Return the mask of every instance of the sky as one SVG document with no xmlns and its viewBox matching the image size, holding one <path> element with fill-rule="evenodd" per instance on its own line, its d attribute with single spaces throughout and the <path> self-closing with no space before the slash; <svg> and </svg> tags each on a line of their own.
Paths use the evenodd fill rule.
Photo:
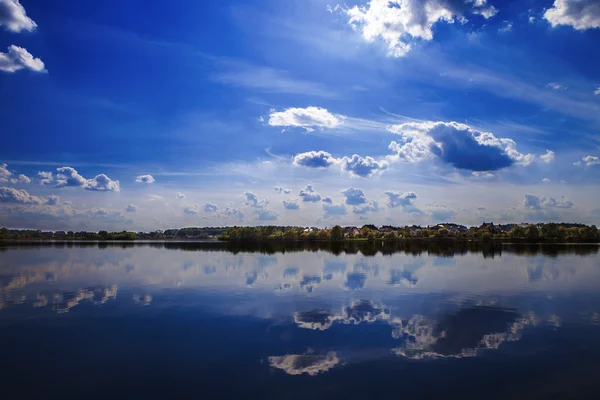
<svg viewBox="0 0 600 400">
<path fill-rule="evenodd" d="M 337 225 L 426 225 L 444 222 L 478 225 L 484 222 L 571 222 L 600 224 L 600 52 L 600 0 L 501 1 L 497 0 L 313 0 L 223 0 L 216 2 L 184 0 L 171 4 L 144 1 L 0 0 L 0 226 L 52 230 L 154 230 L 193 226 L 274 225 L 328 226 Z"/>
</svg>

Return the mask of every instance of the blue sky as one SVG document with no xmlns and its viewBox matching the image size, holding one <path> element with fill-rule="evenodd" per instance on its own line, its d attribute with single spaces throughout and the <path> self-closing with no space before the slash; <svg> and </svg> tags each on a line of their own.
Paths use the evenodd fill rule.
<svg viewBox="0 0 600 400">
<path fill-rule="evenodd" d="M 595 49 L 600 41 L 600 0 L 515 1 L 481 0 L 355 0 L 340 4 L 330 0 L 228 0 L 217 2 L 180 1 L 175 5 L 134 0 L 105 2 L 0 0 L 0 86 L 2 90 L 0 166 L 0 225 L 44 229 L 165 229 L 170 227 L 274 224 L 293 225 L 431 224 L 448 220 L 473 225 L 483 222 L 562 221 L 600 223 L 599 191 L 600 175 L 600 56 Z"/>
</svg>

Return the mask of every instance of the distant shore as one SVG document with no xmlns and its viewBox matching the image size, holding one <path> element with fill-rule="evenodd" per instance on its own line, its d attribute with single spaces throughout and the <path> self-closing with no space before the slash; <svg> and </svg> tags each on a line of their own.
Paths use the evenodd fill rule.
<svg viewBox="0 0 600 400">
<path fill-rule="evenodd" d="M 387 225 L 379 227 L 372 225 L 342 227 L 338 225 L 328 228 L 284 226 L 232 227 L 210 227 L 173 229 L 148 232 L 111 232 L 105 231 L 93 232 L 55 231 L 0 229 L 0 241 L 27 241 L 46 240 L 75 242 L 80 241 L 183 241 L 216 240 L 239 243 L 254 242 L 373 242 L 464 242 L 539 243 L 600 243 L 600 236 L 597 226 L 572 223 L 504 224 L 484 223 L 480 226 L 468 227 L 454 223 L 444 223 L 425 227 L 413 225 L 400 227 Z"/>
</svg>

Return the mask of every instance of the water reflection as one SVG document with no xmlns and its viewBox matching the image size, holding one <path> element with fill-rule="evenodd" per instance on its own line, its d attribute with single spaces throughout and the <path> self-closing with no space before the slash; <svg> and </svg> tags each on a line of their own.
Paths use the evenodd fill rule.
<svg viewBox="0 0 600 400">
<path fill-rule="evenodd" d="M 336 372 L 360 375 L 372 380 L 371 368 L 403 368 L 408 375 L 426 372 L 431 365 L 492 359 L 510 363 L 523 362 L 505 357 L 557 357 L 574 352 L 581 344 L 600 355 L 600 271 L 596 246 L 548 246 L 504 247 L 497 249 L 438 248 L 435 253 L 429 247 L 387 251 L 373 247 L 345 246 L 324 249 L 295 247 L 272 253 L 262 248 L 255 254 L 248 248 L 232 250 L 227 244 L 192 244 L 92 245 L 21 245 L 4 249 L 0 262 L 0 326 L 0 346 L 0 350 L 10 351 L 10 345 L 23 345 L 18 333 L 26 335 L 34 328 L 48 333 L 48 326 L 64 326 L 63 351 L 82 328 L 88 336 L 83 348 L 94 342 L 106 343 L 105 354 L 85 354 L 93 360 L 119 360 L 134 371 L 138 358 L 158 369 L 176 359 L 189 377 L 234 368 L 238 377 L 262 372 L 259 382 L 282 378 L 297 380 L 335 379 Z M 52 341 L 39 345 L 38 353 L 52 350 Z M 6 359 L 18 364 L 23 356 L 15 354 Z M 598 366 L 598 361 L 586 361 L 590 369 Z M 462 372 L 463 363 L 452 366 Z M 21 373 L 28 369 L 24 360 Z"/>
</svg>

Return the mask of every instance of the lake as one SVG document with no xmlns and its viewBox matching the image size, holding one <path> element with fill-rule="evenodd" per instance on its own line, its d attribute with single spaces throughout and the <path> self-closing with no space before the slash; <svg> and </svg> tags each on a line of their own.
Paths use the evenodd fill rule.
<svg viewBox="0 0 600 400">
<path fill-rule="evenodd" d="M 238 246 L 220 243 L 170 243 L 13 244 L 0 247 L 0 360 L 4 398 L 164 398 L 299 399 L 444 398 L 504 399 L 509 398 L 600 398 L 600 259 L 598 246 L 586 245 L 408 245 L 391 249 L 379 244 L 352 245 Z"/>
</svg>

